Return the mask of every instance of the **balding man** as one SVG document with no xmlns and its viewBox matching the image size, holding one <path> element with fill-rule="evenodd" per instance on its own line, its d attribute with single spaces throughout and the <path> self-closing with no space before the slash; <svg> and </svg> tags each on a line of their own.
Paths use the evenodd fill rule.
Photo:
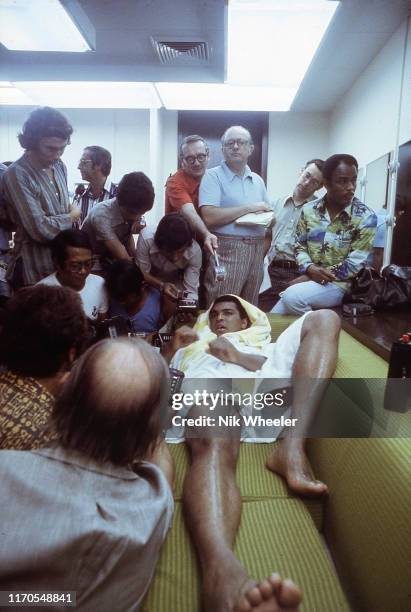
<svg viewBox="0 0 411 612">
<path fill-rule="evenodd" d="M 220 264 L 225 265 L 227 274 L 224 281 L 215 282 L 214 273 L 214 261 L 212 255 L 208 256 L 204 280 L 207 307 L 219 294 L 237 294 L 253 304 L 257 304 L 258 294 L 263 277 L 264 242 L 265 228 L 257 225 L 251 226 L 236 225 L 235 221 L 240 217 L 251 212 L 257 213 L 271 210 L 265 185 L 261 177 L 250 170 L 247 162 L 254 149 L 250 132 L 242 126 L 234 126 L 227 129 L 222 138 L 222 148 L 224 160 L 220 165 L 209 170 L 205 174 L 200 185 L 199 202 L 202 217 L 208 228 L 214 232 L 218 239 Z"/>
<path fill-rule="evenodd" d="M 162 358 L 146 343 L 124 339 L 103 341 L 93 346 L 76 362 L 62 394 L 55 405 L 52 418 L 58 441 L 58 447 L 33 451 L 3 451 L 0 466 L 3 498 L 8 500 L 2 507 L 2 546 L 0 552 L 0 581 L 4 589 L 39 591 L 76 591 L 76 610 L 137 610 L 148 588 L 162 543 L 170 526 L 173 508 L 171 491 L 172 465 L 164 446 L 158 443 L 161 429 L 161 411 L 166 409 L 168 397 L 167 368 Z"/>
</svg>

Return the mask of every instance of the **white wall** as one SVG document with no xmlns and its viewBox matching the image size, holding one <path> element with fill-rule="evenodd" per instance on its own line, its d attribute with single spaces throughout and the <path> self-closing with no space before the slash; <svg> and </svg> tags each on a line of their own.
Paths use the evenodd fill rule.
<svg viewBox="0 0 411 612">
<path fill-rule="evenodd" d="M 393 149 L 395 142 L 399 102 L 402 59 L 406 26 L 404 22 L 342 99 L 330 115 L 325 113 L 269 113 L 268 165 L 267 186 L 271 198 L 291 192 L 301 168 L 308 159 L 314 157 L 325 158 L 334 152 L 347 152 L 355 154 L 361 167 Z M 62 109 L 75 128 L 71 145 L 67 148 L 63 158 L 68 168 L 70 189 L 81 178 L 76 166 L 85 145 L 98 144 L 109 149 L 113 157 L 112 179 L 118 181 L 125 172 L 140 170 L 152 177 L 156 192 L 155 205 L 147 220 L 154 224 L 162 215 L 164 200 L 164 184 L 167 176 L 177 169 L 177 111 L 160 110 Z M 16 137 L 32 107 L 2 107 L 0 111 L 0 161 L 17 159 L 22 152 Z M 400 144 L 411 139 L 411 31 L 408 37 L 406 68 L 402 105 Z"/>
<path fill-rule="evenodd" d="M 98 145 L 106 147 L 112 154 L 113 160 L 111 178 L 117 182 L 124 173 L 136 170 L 140 170 L 148 174 L 150 169 L 149 150 L 149 110 L 75 109 L 61 109 L 75 129 L 71 139 L 71 143 L 66 149 L 63 159 L 68 169 L 68 181 L 70 187 L 81 179 L 80 173 L 77 169 L 77 165 L 84 147 L 88 145 Z M 17 140 L 17 135 L 33 107 L 3 107 L 0 111 L 0 161 L 17 159 L 23 152 Z"/>
<path fill-rule="evenodd" d="M 295 113 L 273 112 L 269 117 L 268 161 L 267 176 L 267 186 L 270 197 L 274 198 L 291 193 L 302 168 L 309 159 L 314 158 L 326 159 L 329 154 L 329 116 L 325 113 Z"/>
<path fill-rule="evenodd" d="M 406 28 L 405 21 L 392 36 L 332 112 L 330 120 L 329 144 L 331 153 L 343 152 L 352 154 L 358 159 L 360 167 L 367 164 L 392 150 L 395 146 L 398 118 L 403 53 Z M 401 119 L 400 144 L 411 138 L 411 36 L 408 36 L 407 61 L 403 95 L 403 111 Z"/>
<path fill-rule="evenodd" d="M 146 173 L 153 182 L 156 195 L 153 210 L 146 216 L 149 223 L 157 223 L 163 214 L 164 206 L 164 184 L 169 174 L 177 170 L 177 111 L 154 110 L 76 109 L 61 109 L 74 128 L 71 143 L 66 149 L 63 159 L 68 169 L 68 182 L 70 190 L 74 190 L 74 185 L 82 179 L 77 167 L 83 148 L 88 145 L 100 145 L 108 149 L 112 155 L 112 165 L 111 180 L 118 182 L 125 173 L 138 170 Z M 13 161 L 21 156 L 23 152 L 17 140 L 17 135 L 33 107 L 1 107 L 0 112 L 0 161 Z"/>
</svg>

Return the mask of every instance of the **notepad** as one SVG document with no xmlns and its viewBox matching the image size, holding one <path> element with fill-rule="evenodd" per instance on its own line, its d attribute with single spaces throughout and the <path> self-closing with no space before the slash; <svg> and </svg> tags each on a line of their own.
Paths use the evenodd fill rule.
<svg viewBox="0 0 411 612">
<path fill-rule="evenodd" d="M 248 213 L 240 217 L 235 220 L 235 224 L 242 225 L 259 226 L 268 227 L 271 223 L 274 217 L 274 213 L 271 211 L 266 212 L 253 213 Z"/>
</svg>

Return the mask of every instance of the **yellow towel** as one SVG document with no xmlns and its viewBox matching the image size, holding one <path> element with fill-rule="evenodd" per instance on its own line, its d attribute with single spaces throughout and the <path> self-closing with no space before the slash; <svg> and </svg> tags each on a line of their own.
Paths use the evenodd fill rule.
<svg viewBox="0 0 411 612">
<path fill-rule="evenodd" d="M 229 340 L 235 337 L 241 345 L 254 348 L 260 350 L 271 342 L 271 327 L 267 315 L 255 306 L 237 296 L 232 296 L 239 300 L 247 314 L 251 324 L 248 328 L 240 331 L 223 334 L 223 336 Z M 208 347 L 209 343 L 217 337 L 211 330 L 209 326 L 209 314 L 213 304 L 207 311 L 199 316 L 193 329 L 198 333 L 199 340 L 186 347 L 182 356 L 180 365 L 183 372 L 190 362 L 194 361 L 198 355 L 203 355 Z"/>
</svg>

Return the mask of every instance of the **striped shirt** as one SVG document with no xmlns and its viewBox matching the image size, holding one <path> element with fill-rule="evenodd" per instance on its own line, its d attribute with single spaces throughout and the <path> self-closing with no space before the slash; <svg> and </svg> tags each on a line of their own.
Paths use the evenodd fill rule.
<svg viewBox="0 0 411 612">
<path fill-rule="evenodd" d="M 3 182 L 8 216 L 16 228 L 14 240 L 14 246 L 7 274 L 9 281 L 13 276 L 14 269 L 18 259 L 22 258 L 23 270 L 23 280 L 24 286 L 34 284 L 54 271 L 50 248 L 48 242 L 63 230 L 71 228 L 69 197 L 67 186 L 67 172 L 64 164 L 60 159 L 53 164 L 55 183 L 45 170 L 34 167 L 25 153 L 22 157 L 12 164 L 3 175 Z"/>
<path fill-rule="evenodd" d="M 77 200 L 81 208 L 80 227 L 83 223 L 89 212 L 99 203 L 116 197 L 118 185 L 114 183 L 106 184 L 97 198 L 94 198 L 92 194 L 90 184 L 86 189 L 82 196 Z"/>
<path fill-rule="evenodd" d="M 349 282 L 366 263 L 369 254 L 372 249 L 377 225 L 377 217 L 373 210 L 356 198 L 331 221 L 325 202 L 324 197 L 304 205 L 297 228 L 297 238 L 295 250 L 296 258 L 300 270 L 303 274 L 311 264 L 319 265 L 330 270 L 337 278 L 335 284 L 345 290 L 349 289 Z"/>
</svg>

